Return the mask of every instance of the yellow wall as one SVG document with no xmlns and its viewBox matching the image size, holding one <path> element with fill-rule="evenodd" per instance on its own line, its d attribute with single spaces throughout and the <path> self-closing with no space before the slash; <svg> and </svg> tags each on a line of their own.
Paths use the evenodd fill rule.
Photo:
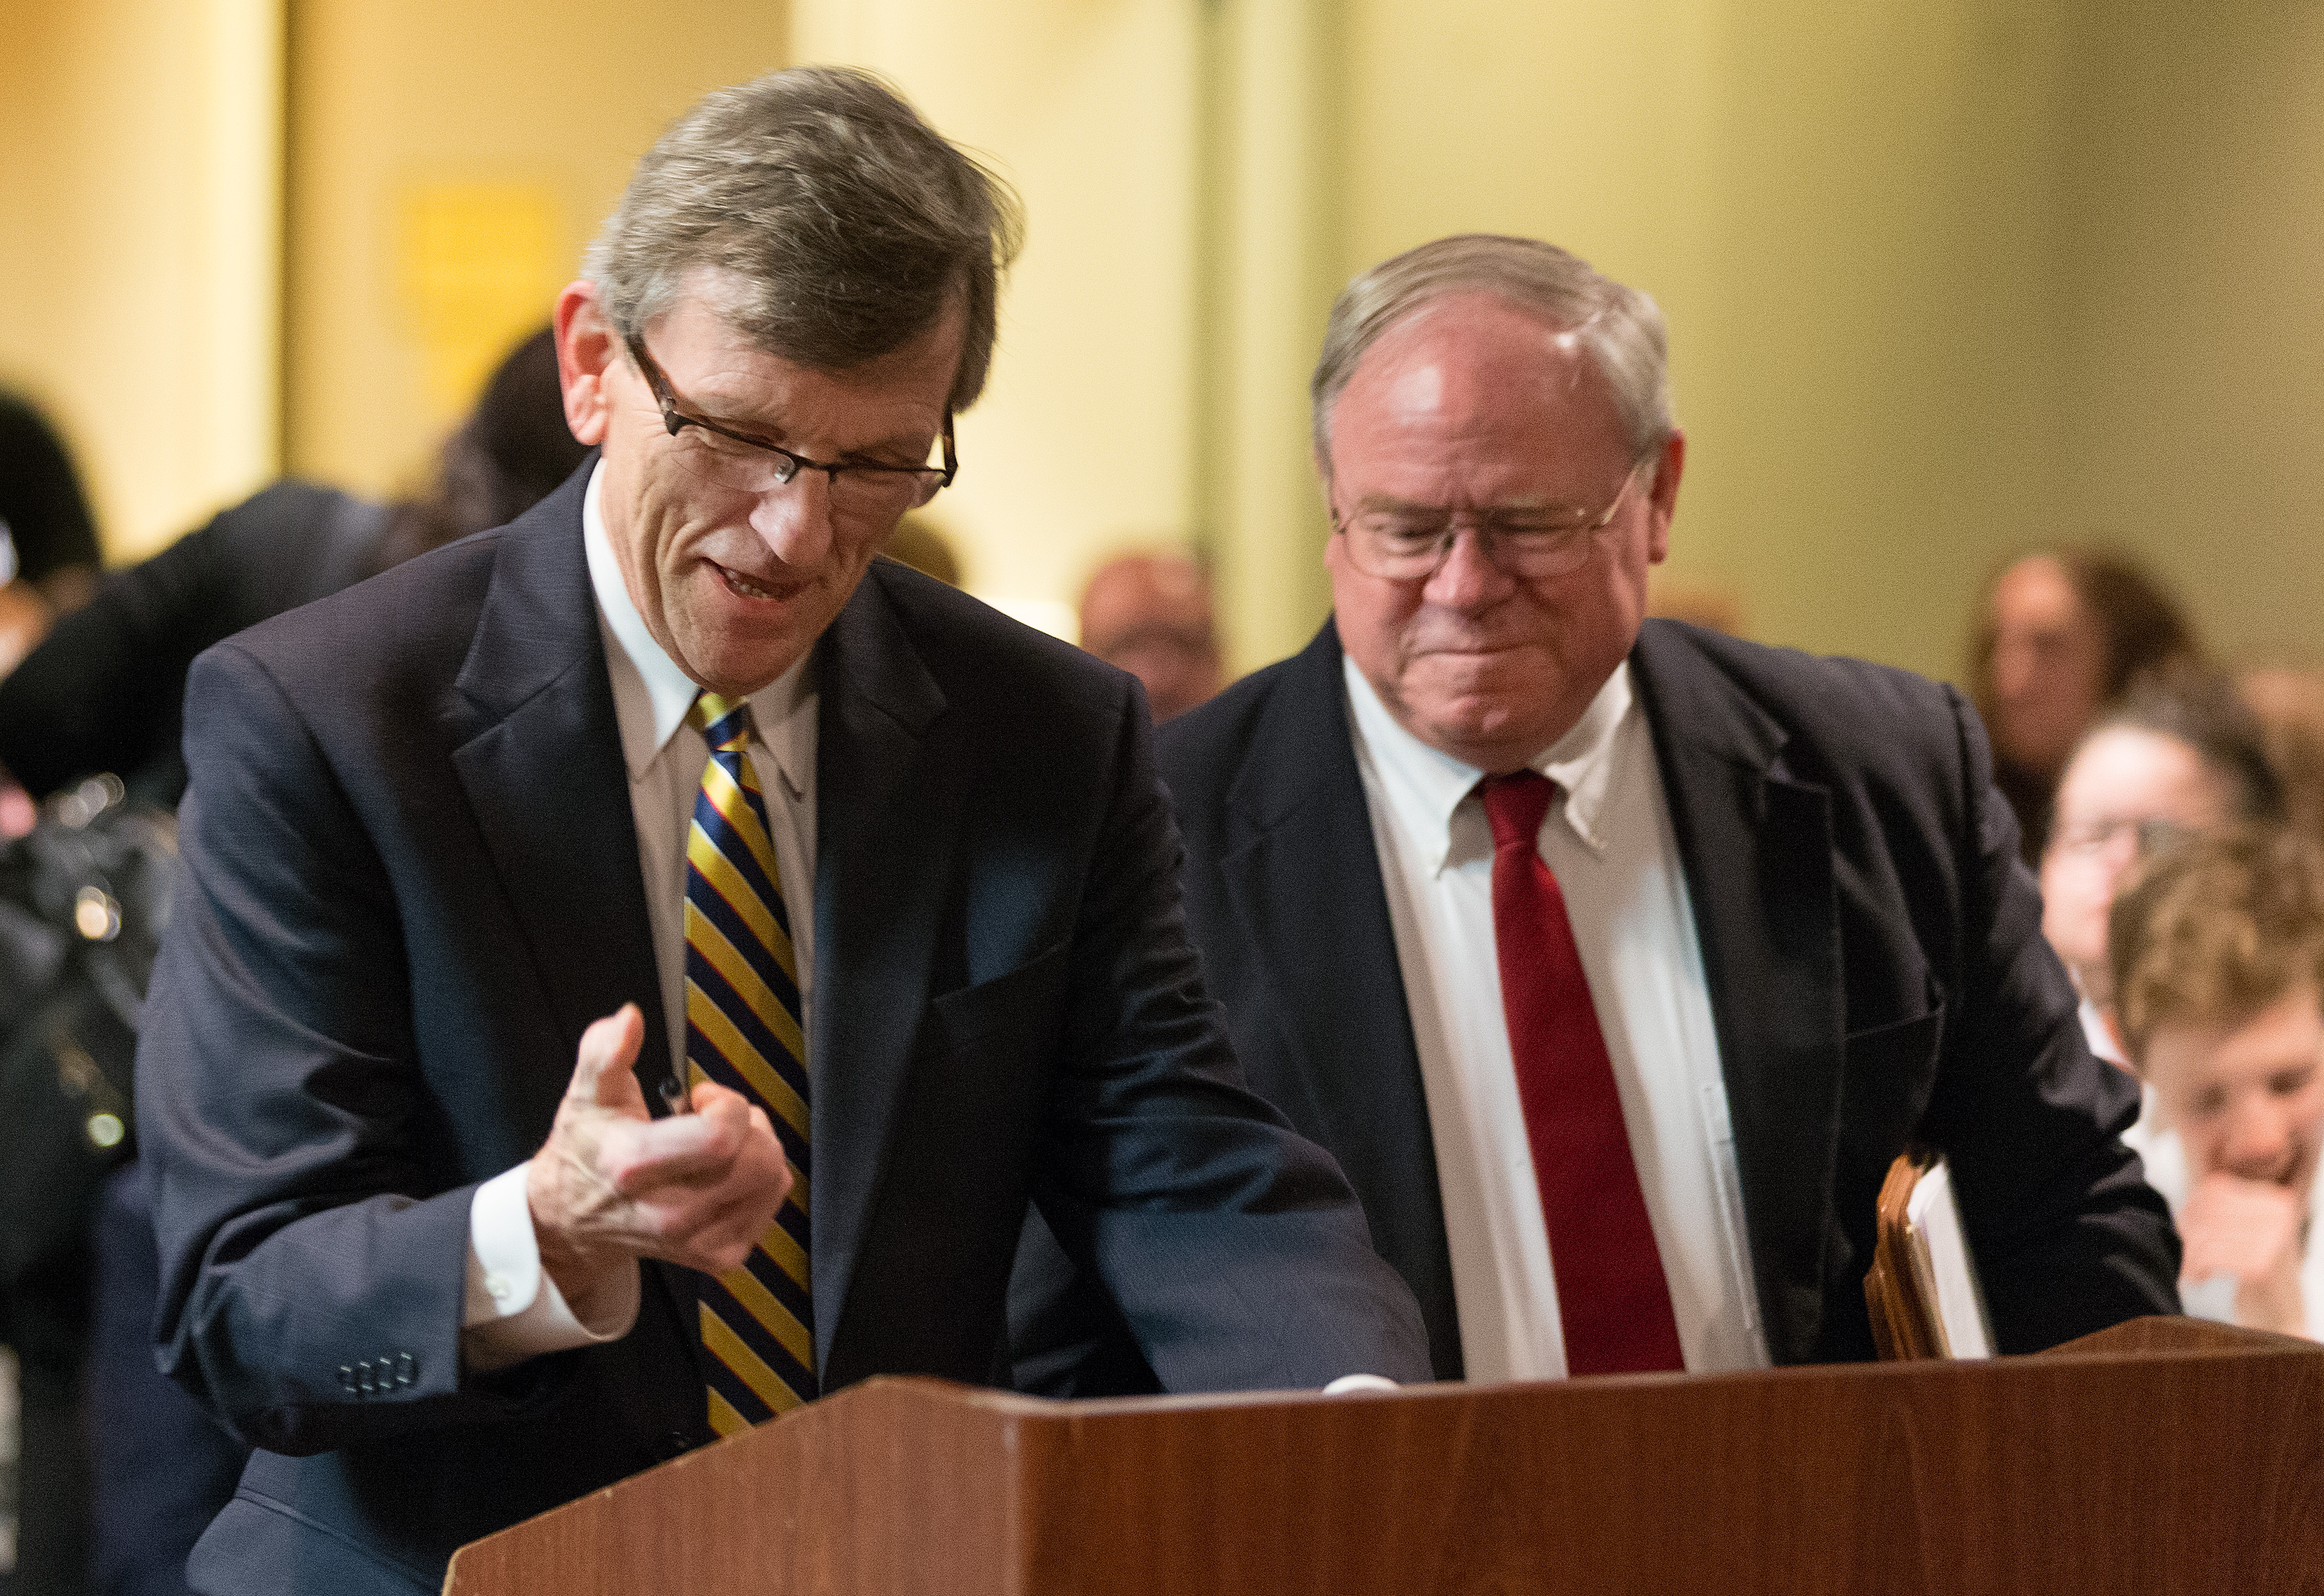
<svg viewBox="0 0 2324 1596">
<path fill-rule="evenodd" d="M 1202 379 L 1195 392 L 1202 450 L 1191 464 L 1200 492 L 1202 537 L 1215 560 L 1222 640 L 1231 669 L 1250 669 L 1302 647 L 1331 606 L 1319 554 L 1328 528 L 1312 464 L 1305 381 L 1329 307 L 1346 274 L 1342 241 L 1351 194 L 1342 176 L 1350 135 L 1342 14 L 1326 0 L 1224 0 L 1205 9 L 1198 135 L 1204 191 L 1198 253 Z"/>
<path fill-rule="evenodd" d="M 50 411 L 77 454 L 111 558 L 141 555 L 268 478 L 275 466 L 278 281 L 280 0 L 0 0 L 0 379 L 24 391 Z"/>
<path fill-rule="evenodd" d="M 435 445 L 472 399 L 475 382 L 514 338 L 548 318 L 556 291 L 576 274 L 581 251 L 617 198 L 636 158 L 701 93 L 784 65 L 786 8 L 757 0 L 696 0 L 661 7 L 575 0 L 551 6 L 428 0 L 291 0 L 286 438 L 290 469 L 345 486 L 383 495 L 424 476 Z"/>
<path fill-rule="evenodd" d="M 2107 535 L 2138 550 L 2189 595 L 2208 640 L 2232 658 L 2324 660 L 2324 8 L 2234 0 L 2199 6 L 2074 0 L 2075 60 L 2068 145 L 2073 179 L 2063 198 L 2075 290 L 2064 308 L 2066 448 L 2060 467 L 2066 535 Z"/>
<path fill-rule="evenodd" d="M 0 374 L 50 404 L 82 452 L 115 556 L 142 551 L 266 476 L 281 438 L 290 467 L 379 494 L 412 483 L 500 341 L 546 309 L 644 145 L 699 92 L 792 60 L 855 60 L 890 73 L 945 131 L 985 152 L 1027 198 L 1031 237 L 1007 296 L 992 392 L 962 424 L 963 479 L 937 505 L 980 592 L 1054 623 L 1096 558 L 1124 541 L 1196 540 L 1217 558 L 1232 653 L 1249 666 L 1296 647 L 1322 613 L 1321 518 L 1305 460 L 1304 385 L 1330 293 L 1354 270 L 1437 233 L 1489 227 L 1547 235 L 1656 294 L 1672 316 L 1676 398 L 1693 445 L 1673 562 L 1680 584 L 1731 588 L 1758 635 L 1951 672 L 1977 581 L 2006 549 L 2042 540 L 2113 535 L 2160 565 L 2231 652 L 2312 656 L 2323 503 L 2324 13 L 2265 1 L 1942 0 L 1877 7 L 1815 0 L 831 0 L 649 7 L 290 0 L 287 310 L 275 320 L 281 0 L 0 0 Z"/>
</svg>

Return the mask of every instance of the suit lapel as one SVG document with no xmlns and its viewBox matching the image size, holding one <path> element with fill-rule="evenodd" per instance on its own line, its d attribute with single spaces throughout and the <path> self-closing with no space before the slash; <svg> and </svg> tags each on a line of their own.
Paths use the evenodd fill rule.
<svg viewBox="0 0 2324 1596">
<path fill-rule="evenodd" d="M 945 701 L 886 598 L 875 567 L 818 644 L 815 677 L 819 697 L 812 1035 L 812 1263 L 818 1370 L 831 1368 L 831 1343 L 890 1142 L 893 1120 L 928 993 L 952 830 L 942 781 L 922 773 L 924 738 Z"/>
<path fill-rule="evenodd" d="M 1415 1268 L 1442 1375 L 1457 1378 L 1459 1341 L 1440 1191 L 1425 1096 L 1372 829 L 1352 747 L 1337 632 L 1330 624 L 1286 669 L 1250 740 L 1259 754 L 1245 765 L 1229 796 L 1229 831 L 1219 868 L 1243 942 L 1274 994 L 1308 1106 L 1366 1204 L 1377 1246 Z"/>
<path fill-rule="evenodd" d="M 626 1000 L 638 1002 L 645 1020 L 639 1077 L 650 1084 L 671 1075 L 668 1028 L 647 910 L 627 773 L 581 532 L 580 508 L 590 469 L 586 466 L 560 490 L 503 532 L 476 633 L 456 684 L 487 722 L 453 754 L 453 761 L 549 999 L 568 1073 L 582 1030 Z M 659 1263 L 647 1270 L 680 1329 L 680 1341 L 697 1357 L 691 1272 Z"/>
<path fill-rule="evenodd" d="M 1679 628 L 1648 621 L 1631 656 L 1635 681 L 1651 728 L 1703 957 L 1729 1105 L 1753 1264 L 1771 1352 L 1779 1363 L 1810 1360 L 1821 1330 L 1841 1080 L 1844 1004 L 1829 794 L 1784 770 L 1785 732 Z"/>
<path fill-rule="evenodd" d="M 641 1076 L 650 1082 L 669 1071 L 668 1035 L 643 891 L 628 781 L 580 532 L 580 504 L 586 470 L 500 536 L 491 584 L 457 685 L 487 723 L 456 751 L 452 759 L 569 1050 L 586 1026 L 626 1001 L 637 1001 L 646 1019 Z"/>
</svg>

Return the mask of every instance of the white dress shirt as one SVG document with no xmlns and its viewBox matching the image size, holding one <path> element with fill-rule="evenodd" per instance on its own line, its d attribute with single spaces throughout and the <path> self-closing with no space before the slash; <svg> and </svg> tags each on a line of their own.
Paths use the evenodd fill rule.
<svg viewBox="0 0 2324 1596">
<path fill-rule="evenodd" d="M 699 688 L 654 641 L 628 593 L 603 521 L 600 466 L 586 487 L 582 526 L 630 789 L 650 926 L 673 1062 L 685 1058 L 685 851 L 695 800 L 710 751 L 702 734 L 685 721 Z M 471 1250 L 462 1344 L 469 1366 L 490 1371 L 541 1353 L 618 1338 L 634 1324 L 641 1290 L 634 1266 L 586 1303 L 568 1304 L 540 1267 L 521 1166 L 481 1185 L 471 1204 Z M 763 794 L 797 960 L 804 1034 L 811 1034 L 816 761 L 818 702 L 803 660 L 777 681 L 750 697 L 755 730 L 748 754 Z M 608 993 L 608 1013 L 628 994 Z"/>
<path fill-rule="evenodd" d="M 1559 788 L 1540 835 L 1540 854 L 1559 879 L 1614 1072 L 1643 1195 L 1669 1288 L 1685 1366 L 1691 1372 L 1761 1368 L 1769 1362 L 1750 1275 L 1729 1116 L 1700 946 L 1649 733 L 1624 664 L 1614 672 L 1577 725 L 1531 765 Z M 1351 660 L 1346 674 L 1355 751 L 1378 850 L 1430 1114 L 1468 1379 L 1480 1381 L 1563 1377 L 1566 1366 L 1554 1269 L 1504 1017 L 1490 894 L 1492 834 L 1475 785 L 1483 773 L 1425 744 L 1396 723 Z"/>
</svg>

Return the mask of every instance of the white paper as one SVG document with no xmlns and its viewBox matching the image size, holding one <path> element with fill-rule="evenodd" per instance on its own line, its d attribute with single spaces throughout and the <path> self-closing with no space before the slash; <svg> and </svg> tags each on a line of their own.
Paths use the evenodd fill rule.
<svg viewBox="0 0 2324 1596">
<path fill-rule="evenodd" d="M 1907 1219 L 1918 1244 L 1924 1249 L 1935 1289 L 1938 1315 L 1944 1333 L 1949 1355 L 1954 1358 L 1990 1358 L 1993 1354 L 1992 1334 L 1950 1184 L 1949 1165 L 1941 1158 L 1917 1182 L 1907 1206 Z"/>
</svg>

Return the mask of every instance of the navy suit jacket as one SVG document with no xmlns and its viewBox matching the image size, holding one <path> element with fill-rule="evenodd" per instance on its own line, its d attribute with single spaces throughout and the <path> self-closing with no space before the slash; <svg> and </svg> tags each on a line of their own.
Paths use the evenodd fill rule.
<svg viewBox="0 0 2324 1596">
<path fill-rule="evenodd" d="M 709 1440 L 687 1272 L 650 1265 L 639 1325 L 622 1340 L 475 1378 L 458 1356 L 473 1188 L 530 1156 L 546 1136 L 586 1025 L 631 998 L 644 1009 L 646 1096 L 670 1068 L 624 768 L 579 524 L 585 471 L 527 516 L 226 641 L 197 662 L 188 694 L 182 888 L 157 974 L 140 1057 L 140 1135 L 157 1185 L 162 1363 L 260 1452 L 192 1562 L 196 1588 L 224 1592 L 435 1590 L 456 1545 Z M 1130 679 L 903 567 L 879 561 L 820 642 L 812 1209 L 816 1365 L 825 1391 L 882 1371 L 988 1381 L 1001 1363 L 1009 1268 L 1028 1200 L 1114 1299 L 1164 1384 L 1187 1389 L 1311 1385 L 1357 1369 L 1425 1379 L 1425 1341 L 1406 1290 L 1369 1249 L 1360 1212 L 1334 1165 L 1244 1089 L 1183 927 L 1177 834 L 1153 767 L 1144 705 Z"/>
<path fill-rule="evenodd" d="M 1861 1283 L 1872 1258 L 1877 1191 L 1891 1160 L 1915 1141 L 1947 1151 L 2001 1350 L 2030 1352 L 2141 1314 L 2175 1312 L 2178 1246 L 2164 1207 L 2118 1138 L 2137 1112 L 2135 1087 L 2088 1053 L 2070 983 L 2039 934 L 2040 907 L 1976 716 L 1951 690 L 1899 670 L 1757 646 L 1667 622 L 1647 621 L 1629 660 L 1652 737 L 1709 980 L 1762 1324 L 1777 1363 L 1862 1360 L 1876 1355 Z M 1460 1333 L 1427 1109 L 1370 821 L 1352 750 L 1339 639 L 1330 623 L 1308 648 L 1161 729 L 1159 760 L 1187 839 L 1189 919 L 1252 1084 L 1338 1158 L 1364 1202 L 1375 1241 L 1416 1293 L 1441 1379 L 1462 1374 Z M 1028 1239 L 1012 1305 L 1020 1384 L 1058 1392 L 1139 1388 L 1148 1372 L 1038 1232 Z"/>
</svg>

